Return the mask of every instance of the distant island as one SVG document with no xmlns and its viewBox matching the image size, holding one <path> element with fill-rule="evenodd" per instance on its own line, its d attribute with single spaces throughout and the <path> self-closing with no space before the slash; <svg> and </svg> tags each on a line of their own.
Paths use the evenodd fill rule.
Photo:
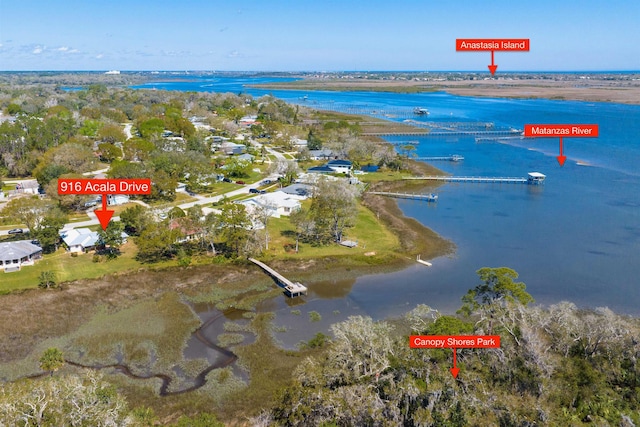
<svg viewBox="0 0 640 427">
<path fill-rule="evenodd" d="M 455 95 L 510 98 L 544 98 L 558 100 L 572 100 L 634 104 L 640 104 L 640 72 L 617 72 L 517 73 L 498 73 L 493 77 L 487 72 L 337 72 L 333 73 L 301 73 L 296 75 L 300 80 L 289 82 L 261 84 L 252 85 L 251 87 L 287 90 L 379 91 L 384 92 L 411 93 L 444 91 Z"/>
</svg>

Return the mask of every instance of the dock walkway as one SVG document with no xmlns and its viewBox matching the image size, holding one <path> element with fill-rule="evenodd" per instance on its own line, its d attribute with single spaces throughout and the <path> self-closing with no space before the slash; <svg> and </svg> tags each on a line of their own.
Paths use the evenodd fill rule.
<svg viewBox="0 0 640 427">
<path fill-rule="evenodd" d="M 288 279 L 270 267 L 263 263 L 253 258 L 248 258 L 249 261 L 255 264 L 261 268 L 275 280 L 278 285 L 285 290 L 285 294 L 290 297 L 295 297 L 307 294 L 307 287 L 298 282 L 293 282 Z"/>
<path fill-rule="evenodd" d="M 460 155 L 451 155 L 449 156 L 442 156 L 420 157 L 415 157 L 414 160 L 427 161 L 451 161 L 456 162 L 464 160 L 464 157 Z"/>
<path fill-rule="evenodd" d="M 367 193 L 369 194 L 380 195 L 385 196 L 399 198 L 415 200 L 421 200 L 431 202 L 436 202 L 438 199 L 438 195 L 433 193 L 427 194 L 398 193 L 392 192 L 382 192 L 372 191 Z"/>
<path fill-rule="evenodd" d="M 426 180 L 450 182 L 465 182 L 488 183 L 520 183 L 525 184 L 529 182 L 528 178 L 509 177 L 473 177 L 451 176 L 424 176 L 422 177 L 405 177 L 402 179 L 409 180 Z"/>
</svg>

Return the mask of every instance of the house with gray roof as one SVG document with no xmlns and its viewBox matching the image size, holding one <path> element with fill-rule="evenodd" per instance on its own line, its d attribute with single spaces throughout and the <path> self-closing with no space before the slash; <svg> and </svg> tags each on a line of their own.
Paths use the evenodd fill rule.
<svg viewBox="0 0 640 427">
<path fill-rule="evenodd" d="M 300 196 L 303 197 L 309 197 L 313 194 L 314 187 L 310 185 L 302 183 L 295 183 L 285 187 L 278 190 L 287 194 Z"/>
<path fill-rule="evenodd" d="M 36 260 L 42 258 L 42 248 L 34 244 L 29 240 L 23 240 L 19 241 L 7 242 L 0 243 L 0 269 L 2 269 L 6 272 L 18 271 L 24 265 L 33 265 Z"/>
</svg>

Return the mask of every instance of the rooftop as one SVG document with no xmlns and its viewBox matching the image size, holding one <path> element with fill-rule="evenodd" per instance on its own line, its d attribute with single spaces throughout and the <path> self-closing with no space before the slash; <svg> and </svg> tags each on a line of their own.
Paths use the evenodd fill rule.
<svg viewBox="0 0 640 427">
<path fill-rule="evenodd" d="M 7 260 L 20 259 L 41 251 L 42 251 L 42 248 L 34 244 L 29 240 L 23 240 L 19 241 L 15 241 L 11 242 L 0 243 L 0 260 Z"/>
<path fill-rule="evenodd" d="M 66 245 L 70 247 L 80 245 L 85 248 L 95 246 L 99 239 L 98 233 L 87 228 L 79 228 L 75 229 L 71 229 L 60 233 L 61 236 Z"/>
<path fill-rule="evenodd" d="M 352 166 L 352 162 L 348 160 L 332 160 L 327 163 L 328 166 Z"/>
</svg>

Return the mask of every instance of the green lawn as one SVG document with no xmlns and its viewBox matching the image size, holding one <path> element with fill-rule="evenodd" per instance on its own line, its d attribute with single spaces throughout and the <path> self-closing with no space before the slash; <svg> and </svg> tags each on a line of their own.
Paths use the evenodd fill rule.
<svg viewBox="0 0 640 427">
<path fill-rule="evenodd" d="M 343 240 L 351 240 L 359 242 L 357 248 L 349 248 L 334 244 L 322 246 L 314 246 L 308 243 L 299 243 L 299 250 L 297 254 L 291 249 L 295 247 L 295 230 L 288 217 L 272 218 L 269 222 L 269 232 L 270 238 L 269 249 L 266 254 L 270 256 L 283 256 L 299 258 L 309 258 L 329 256 L 356 255 L 362 255 L 366 253 L 375 252 L 376 256 L 397 251 L 400 245 L 398 238 L 394 235 L 377 220 L 374 213 L 365 207 L 359 206 L 359 213 L 355 226 L 346 230 Z"/>
<path fill-rule="evenodd" d="M 366 183 L 384 181 L 398 181 L 403 179 L 403 177 L 411 176 L 411 173 L 407 171 L 395 171 L 387 169 L 383 169 L 376 172 L 368 172 L 363 174 L 353 175 L 361 181 Z"/>
<path fill-rule="evenodd" d="M 137 250 L 134 244 L 130 242 L 122 246 L 122 254 L 117 259 L 93 263 L 94 252 L 79 255 L 74 257 L 63 249 L 59 249 L 56 253 L 46 255 L 32 266 L 24 266 L 19 272 L 6 273 L 0 272 L 0 294 L 5 293 L 19 289 L 34 288 L 38 286 L 38 279 L 41 272 L 46 271 L 54 271 L 57 283 L 61 282 L 87 278 L 95 278 L 115 273 L 139 268 L 143 266 L 134 258 Z"/>
</svg>

